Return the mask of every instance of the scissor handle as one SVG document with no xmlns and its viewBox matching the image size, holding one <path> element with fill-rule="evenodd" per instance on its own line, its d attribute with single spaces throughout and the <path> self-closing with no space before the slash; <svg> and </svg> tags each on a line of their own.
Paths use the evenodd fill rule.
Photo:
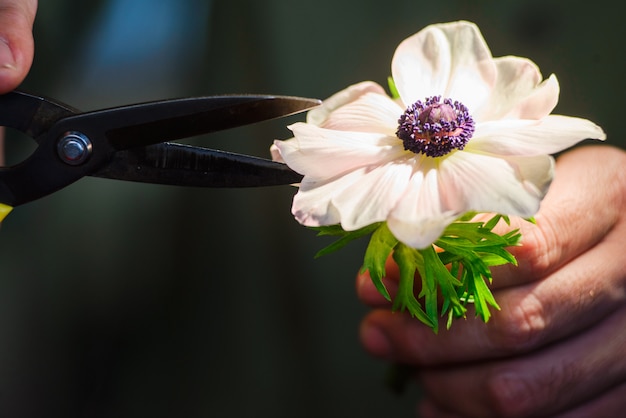
<svg viewBox="0 0 626 418">
<path fill-rule="evenodd" d="M 19 91 L 14 91 L 0 96 L 0 126 L 6 126 L 17 130 L 34 139 L 39 145 L 29 158 L 11 167 L 0 167 L 0 202 L 12 206 L 23 204 L 54 192 L 68 185 L 86 175 L 90 170 L 87 166 L 75 167 L 59 158 L 58 145 L 61 138 L 54 138 L 47 134 L 56 122 L 80 112 L 64 104 L 42 97 Z"/>
<path fill-rule="evenodd" d="M 6 126 L 17 130 L 29 136 L 35 140 L 48 130 L 56 121 L 68 116 L 79 113 L 79 111 L 67 105 L 47 98 L 16 90 L 0 96 L 0 126 Z"/>
</svg>

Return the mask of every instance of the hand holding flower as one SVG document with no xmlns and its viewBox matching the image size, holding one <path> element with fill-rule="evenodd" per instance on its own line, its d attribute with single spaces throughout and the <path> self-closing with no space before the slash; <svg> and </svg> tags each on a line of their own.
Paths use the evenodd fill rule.
<svg viewBox="0 0 626 418">
<path fill-rule="evenodd" d="M 420 408 L 424 417 L 552 416 L 559 413 L 574 417 L 620 416 L 626 395 L 626 332 L 626 271 L 623 265 L 623 238 L 626 234 L 626 177 L 622 168 L 626 165 L 626 153 L 612 148 L 596 146 L 578 149 L 564 154 L 557 162 L 555 179 L 536 217 L 536 225 L 520 222 L 524 245 L 512 249 L 520 267 L 501 266 L 494 269 L 494 294 L 502 308 L 487 325 L 468 315 L 468 320 L 457 322 L 453 330 L 435 335 L 407 315 L 390 313 L 387 302 L 379 295 L 366 274 L 358 276 L 357 287 L 360 299 L 377 308 L 362 323 L 362 342 L 369 351 L 390 361 L 416 366 L 416 375 L 427 395 Z M 397 272 L 391 265 L 386 280 L 392 293 L 397 279 Z"/>
<path fill-rule="evenodd" d="M 501 237 L 491 232 L 500 216 L 482 223 L 470 222 L 474 213 L 492 213 L 530 218 L 536 213 L 553 177 L 554 161 L 550 155 L 588 138 L 605 139 L 604 131 L 588 120 L 551 114 L 558 100 L 559 88 L 555 75 L 544 81 L 537 67 L 529 60 L 517 57 L 493 58 L 477 27 L 468 21 L 429 26 L 401 43 L 392 60 L 391 98 L 377 83 L 365 82 L 352 86 L 330 98 L 320 108 L 310 112 L 306 122 L 291 126 L 295 138 L 287 141 L 276 141 L 273 150 L 274 158 L 285 162 L 304 177 L 293 203 L 292 211 L 298 221 L 306 226 L 323 227 L 322 233 L 343 235 L 342 241 L 373 232 L 364 264 L 379 292 L 388 299 L 392 298 L 382 282 L 385 261 L 391 253 L 400 268 L 399 288 L 392 308 L 407 311 L 437 331 L 438 316 L 445 314 L 464 316 L 468 302 L 476 302 L 476 312 L 486 321 L 490 318 L 489 306 L 499 307 L 486 286 L 491 280 L 490 267 L 515 262 L 505 248 L 518 243 L 519 236 L 514 231 Z M 412 291 L 415 272 L 420 272 L 423 291 L 415 297 Z M 440 311 L 436 306 L 439 295 L 445 300 Z M 435 255 L 435 247 L 444 251 Z"/>
</svg>

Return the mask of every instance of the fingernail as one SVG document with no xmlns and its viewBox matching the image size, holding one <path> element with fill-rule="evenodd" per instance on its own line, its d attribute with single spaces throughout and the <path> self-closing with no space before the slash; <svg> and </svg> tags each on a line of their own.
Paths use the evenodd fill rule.
<svg viewBox="0 0 626 418">
<path fill-rule="evenodd" d="M 376 356 L 386 358 L 390 357 L 392 350 L 391 342 L 385 333 L 376 325 L 366 323 L 362 326 L 361 333 L 361 340 L 366 349 L 372 354 Z"/>
<path fill-rule="evenodd" d="M 0 37 L 0 68 L 15 69 L 15 60 L 12 52 L 6 40 Z"/>
</svg>

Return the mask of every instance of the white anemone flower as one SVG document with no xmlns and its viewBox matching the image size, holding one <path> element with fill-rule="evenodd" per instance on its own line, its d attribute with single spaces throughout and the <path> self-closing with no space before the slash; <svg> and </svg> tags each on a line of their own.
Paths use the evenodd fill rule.
<svg viewBox="0 0 626 418">
<path fill-rule="evenodd" d="M 588 138 L 605 139 L 603 129 L 585 119 L 550 114 L 558 102 L 559 86 L 554 74 L 544 80 L 537 66 L 528 59 L 512 56 L 493 58 L 477 26 L 469 22 L 460 21 L 429 26 L 403 41 L 396 50 L 392 60 L 392 76 L 399 98 L 389 97 L 381 86 L 373 82 L 365 82 L 351 86 L 327 99 L 321 106 L 308 113 L 306 122 L 290 126 L 295 138 L 276 142 L 272 148 L 273 156 L 304 176 L 293 202 L 292 213 L 301 224 L 308 226 L 340 225 L 345 231 L 353 231 L 374 223 L 386 221 L 389 229 L 398 240 L 411 247 L 421 249 L 430 246 L 455 219 L 468 212 L 489 212 L 530 218 L 536 213 L 553 177 L 554 161 L 551 155 Z"/>
</svg>

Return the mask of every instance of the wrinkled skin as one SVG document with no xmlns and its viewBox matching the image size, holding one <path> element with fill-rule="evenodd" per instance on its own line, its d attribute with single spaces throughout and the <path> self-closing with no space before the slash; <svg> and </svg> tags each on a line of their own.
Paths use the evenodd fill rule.
<svg viewBox="0 0 626 418">
<path fill-rule="evenodd" d="M 389 361 L 414 366 L 416 380 L 424 390 L 425 398 L 417 405 L 421 417 L 530 417 L 545 416 L 572 417 L 618 416 L 626 405 L 626 271 L 623 264 L 623 249 L 626 242 L 626 174 L 626 152 L 606 146 L 588 146 L 568 152 L 558 159 L 555 179 L 536 217 L 536 226 L 520 220 L 514 224 L 523 230 L 523 246 L 512 249 L 520 265 L 494 269 L 494 294 L 502 309 L 486 325 L 469 313 L 467 320 L 456 321 L 449 332 L 443 329 L 438 336 L 418 321 L 404 314 L 391 312 L 389 305 L 377 292 L 367 275 L 357 276 L 357 292 L 362 301 L 375 309 L 364 318 L 361 327 L 361 342 L 370 353 Z M 392 294 L 398 279 L 398 271 L 390 263 L 386 283 Z"/>
</svg>

